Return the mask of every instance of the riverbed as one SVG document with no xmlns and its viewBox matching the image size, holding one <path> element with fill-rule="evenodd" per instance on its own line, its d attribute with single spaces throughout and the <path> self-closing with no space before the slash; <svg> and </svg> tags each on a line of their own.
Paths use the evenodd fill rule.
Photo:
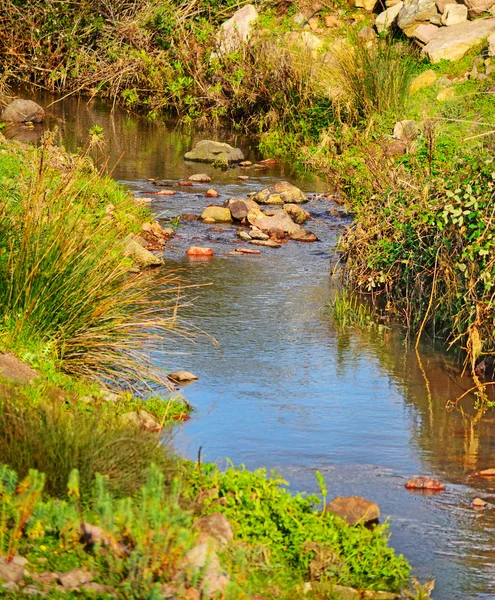
<svg viewBox="0 0 495 600">
<path fill-rule="evenodd" d="M 200 379 L 182 390 L 197 411 L 177 432 L 173 443 L 180 454 L 194 459 L 202 448 L 202 460 L 274 469 L 284 474 L 294 491 L 317 491 L 315 470 L 323 472 L 330 495 L 361 495 L 378 503 L 391 528 L 391 545 L 408 558 L 421 580 L 436 579 L 433 598 L 444 600 L 495 598 L 495 494 L 492 481 L 474 476 L 478 470 L 495 466 L 495 414 L 491 410 L 475 423 L 474 397 L 466 397 L 461 410 L 448 411 L 445 405 L 471 387 L 470 378 L 461 376 L 456 361 L 426 339 L 419 349 L 422 365 L 400 326 L 341 331 L 333 322 L 328 303 L 341 284 L 330 268 L 337 258 L 335 247 L 340 233 L 352 220 L 328 214 L 339 207 L 320 195 L 328 190 L 329 183 L 309 175 L 296 174 L 291 165 L 278 164 L 271 168 L 218 170 L 210 166 L 184 162 L 183 156 L 198 140 L 209 136 L 241 147 L 248 160 L 259 159 L 254 141 L 226 132 L 183 132 L 171 124 L 149 123 L 95 101 L 68 98 L 49 106 L 47 128 L 72 152 L 83 146 L 89 130 L 95 124 L 102 126 L 107 144 L 104 149 L 112 175 L 140 198 L 152 198 L 152 208 L 160 221 L 186 214 L 199 215 L 211 201 L 203 195 L 208 187 L 219 191 L 218 205 L 230 197 L 241 197 L 284 178 L 314 196 L 304 207 L 313 215 L 307 226 L 321 241 L 307 244 L 290 241 L 278 249 L 262 248 L 259 256 L 233 256 L 228 253 L 239 246 L 235 225 L 209 226 L 197 221 L 182 221 L 164 256 L 167 267 L 180 270 L 183 280 L 199 286 L 187 291 L 190 304 L 181 315 L 208 335 L 177 342 L 159 362 L 166 371 L 191 370 Z M 426 495 L 407 491 L 403 485 L 409 477 L 420 474 L 438 477 L 448 486 L 444 493 Z M 215 249 L 213 259 L 193 262 L 184 255 L 188 245 L 205 245 Z M 211 176 L 211 184 L 179 188 L 177 182 L 201 171 Z M 166 180 L 177 195 L 168 197 L 154 196 L 151 178 Z M 39 140 L 40 130 L 20 129 L 9 133 L 27 141 Z M 478 495 L 494 505 L 480 512 L 470 506 Z M 42 95 L 37 99 L 46 106 L 55 99 Z M 238 180 L 239 175 L 250 176 L 247 181 Z"/>
</svg>

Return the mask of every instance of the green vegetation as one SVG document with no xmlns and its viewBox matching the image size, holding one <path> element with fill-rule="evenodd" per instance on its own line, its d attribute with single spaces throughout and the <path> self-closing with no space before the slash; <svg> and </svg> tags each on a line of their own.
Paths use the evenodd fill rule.
<svg viewBox="0 0 495 600">
<path fill-rule="evenodd" d="M 28 558 L 34 582 L 38 572 L 65 571 L 78 567 L 90 570 L 95 581 L 107 585 L 120 598 L 142 599 L 156 597 L 162 584 L 182 595 L 186 588 L 202 586 L 202 574 L 192 575 L 184 566 L 185 553 L 194 547 L 197 534 L 191 527 L 194 519 L 201 515 L 223 512 L 234 526 L 235 539 L 221 554 L 222 562 L 231 579 L 223 598 L 248 598 L 251 593 L 262 592 L 266 598 L 293 598 L 294 590 L 301 590 L 310 573 L 314 589 L 336 582 L 368 589 L 399 590 L 407 582 L 409 568 L 403 557 L 396 557 L 386 544 L 386 525 L 370 530 L 362 526 L 348 527 L 335 515 L 314 512 L 320 501 L 318 497 L 293 496 L 280 487 L 285 482 L 275 474 L 268 478 L 262 470 L 252 473 L 231 468 L 222 473 L 210 464 L 199 470 L 193 465 L 184 465 L 180 475 L 172 481 L 156 466 L 149 466 L 143 487 L 131 497 L 118 497 L 109 489 L 107 479 L 97 474 L 91 499 L 81 501 L 78 470 L 70 472 L 65 500 L 43 495 L 43 487 L 48 478 L 33 469 L 19 483 L 16 473 L 4 466 L 0 470 L 0 517 L 1 521 L 0 550 L 8 558 L 17 553 Z M 319 592 L 308 592 L 307 598 L 320 598 Z"/>
<path fill-rule="evenodd" d="M 5 152 L 0 159 L 0 184 L 2 188 L 2 203 L 0 211 L 0 345 L 10 349 L 31 364 L 51 362 L 64 371 L 120 386 L 136 385 L 139 381 L 164 379 L 151 366 L 142 348 L 152 341 L 158 352 L 166 339 L 181 333 L 176 313 L 177 303 L 176 278 L 170 273 L 133 273 L 133 264 L 125 255 L 126 235 L 140 230 L 142 223 L 151 217 L 146 210 L 135 204 L 132 198 L 111 180 L 100 176 L 85 155 L 74 157 L 65 156 L 47 140 L 40 150 L 29 149 L 0 140 L 0 148 Z"/>
</svg>

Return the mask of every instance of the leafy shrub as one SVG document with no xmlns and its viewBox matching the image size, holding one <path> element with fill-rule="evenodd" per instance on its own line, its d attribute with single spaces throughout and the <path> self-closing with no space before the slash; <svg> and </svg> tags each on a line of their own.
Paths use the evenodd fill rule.
<svg viewBox="0 0 495 600">
<path fill-rule="evenodd" d="M 370 530 L 363 526 L 350 527 L 332 513 L 318 513 L 315 508 L 321 503 L 318 496 L 294 496 L 281 486 L 288 484 L 277 474 L 272 472 L 271 477 L 267 477 L 264 468 L 251 473 L 243 469 L 228 468 L 223 473 L 211 466 L 205 466 L 201 474 L 197 469 L 190 477 L 193 494 L 201 488 L 209 490 L 205 511 L 221 512 L 227 516 L 233 525 L 238 538 L 252 547 L 259 547 L 265 556 L 268 564 L 273 564 L 275 568 L 292 570 L 308 578 L 310 563 L 318 552 L 324 550 L 331 551 L 338 557 L 322 575 L 323 579 L 367 589 L 383 589 L 398 590 L 407 582 L 409 571 L 408 562 L 401 556 L 396 556 L 393 550 L 387 546 L 387 526 L 383 525 Z"/>
</svg>

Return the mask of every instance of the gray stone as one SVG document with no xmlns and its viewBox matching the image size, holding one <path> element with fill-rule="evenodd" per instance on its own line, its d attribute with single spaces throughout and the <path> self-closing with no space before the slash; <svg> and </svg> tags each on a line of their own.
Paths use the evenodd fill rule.
<svg viewBox="0 0 495 600">
<path fill-rule="evenodd" d="M 58 579 L 60 583 L 65 589 L 70 590 L 74 590 L 87 583 L 90 583 L 95 578 L 91 572 L 77 568 L 71 569 L 71 571 L 61 574 Z"/>
<path fill-rule="evenodd" d="M 492 57 L 495 56 L 495 33 L 493 33 L 487 38 L 488 46 L 488 56 Z"/>
<path fill-rule="evenodd" d="M 266 233 L 268 233 L 272 230 L 279 230 L 287 234 L 292 234 L 301 230 L 301 227 L 293 221 L 286 212 L 281 210 L 279 214 L 272 216 L 264 216 L 256 220 L 256 227 Z"/>
<path fill-rule="evenodd" d="M 131 235 L 126 238 L 126 244 L 124 250 L 124 255 L 132 260 L 139 268 L 145 268 L 162 265 L 163 261 L 146 249 L 142 247 L 138 240 L 133 238 Z"/>
<path fill-rule="evenodd" d="M 9 122 L 18 123 L 30 122 L 37 123 L 43 122 L 45 117 L 45 112 L 43 108 L 36 103 L 30 100 L 18 99 L 14 100 L 2 110 L 1 120 Z"/>
<path fill-rule="evenodd" d="M 191 578 L 200 573 L 202 574 L 201 585 L 201 595 L 207 597 L 212 597 L 218 592 L 223 592 L 228 584 L 229 580 L 228 576 L 222 570 L 217 554 L 210 544 L 206 543 L 202 543 L 191 549 L 185 556 L 183 565 L 186 572 Z"/>
<path fill-rule="evenodd" d="M 253 239 L 250 234 L 249 234 L 245 231 L 240 231 L 239 233 L 238 231 L 238 236 L 241 240 L 246 241 L 251 241 L 251 239 Z"/>
<path fill-rule="evenodd" d="M 280 248 L 281 244 L 272 240 L 268 239 L 269 240 L 252 240 L 250 243 L 254 245 L 272 248 Z"/>
<path fill-rule="evenodd" d="M 0 560 L 0 581 L 3 581 L 5 583 L 13 583 L 17 584 L 23 579 L 24 575 L 24 566 L 13 562 L 7 562 L 3 556 Z"/>
<path fill-rule="evenodd" d="M 198 183 L 207 183 L 211 182 L 211 176 L 210 178 L 207 174 L 201 173 L 203 174 L 196 174 L 192 175 L 187 179 L 190 181 Z"/>
<path fill-rule="evenodd" d="M 302 229 L 299 231 L 291 234 L 290 237 L 292 240 L 302 242 L 317 242 L 318 240 L 317 236 L 312 232 Z"/>
<path fill-rule="evenodd" d="M 300 206 L 292 203 L 284 204 L 284 210 L 297 224 L 301 224 L 305 223 L 308 217 L 308 213 Z"/>
<path fill-rule="evenodd" d="M 398 16 L 397 22 L 400 29 L 402 29 L 408 37 L 413 37 L 416 29 L 420 24 L 429 22 L 431 18 L 438 14 L 437 8 L 434 0 L 404 0 L 404 4 Z"/>
<path fill-rule="evenodd" d="M 414 34 L 415 38 L 424 44 L 426 44 L 432 40 L 438 31 L 438 26 L 431 23 L 422 24 L 417 27 Z M 436 79 L 436 73 L 435 76 Z"/>
<path fill-rule="evenodd" d="M 406 141 L 411 141 L 417 136 L 418 132 L 415 122 L 411 120 L 403 120 L 397 122 L 394 127 L 393 138 Z"/>
<path fill-rule="evenodd" d="M 444 11 L 441 19 L 441 23 L 445 26 L 449 27 L 467 21 L 468 15 L 468 10 L 465 5 L 457 4 L 447 4 L 444 9 Z"/>
<path fill-rule="evenodd" d="M 251 239 L 258 240 L 268 240 L 269 236 L 265 233 L 260 230 L 256 227 L 252 227 L 249 234 Z"/>
<path fill-rule="evenodd" d="M 220 513 L 213 513 L 200 518 L 194 523 L 193 527 L 202 533 L 206 534 L 212 538 L 222 547 L 226 546 L 234 537 L 233 529 L 227 517 Z"/>
<path fill-rule="evenodd" d="M 202 140 L 190 151 L 186 153 L 184 158 L 191 161 L 211 163 L 222 163 L 226 164 L 239 162 L 244 160 L 244 156 L 242 152 L 239 148 L 234 148 L 228 144 L 210 140 Z"/>
<path fill-rule="evenodd" d="M 495 0 L 463 0 L 468 9 L 470 17 L 474 17 L 486 12 L 491 12 L 495 4 Z"/>
<path fill-rule="evenodd" d="M 247 4 L 235 12 L 233 16 L 222 24 L 217 35 L 217 47 L 215 52 L 210 56 L 213 58 L 236 51 L 245 43 L 249 41 L 252 33 L 252 26 L 258 18 L 258 12 L 253 4 Z"/>
<path fill-rule="evenodd" d="M 326 507 L 326 512 L 330 512 L 340 517 L 350 525 L 360 524 L 364 524 L 378 520 L 380 516 L 380 510 L 377 504 L 364 498 L 356 496 L 342 497 L 339 496 L 332 500 Z"/>
<path fill-rule="evenodd" d="M 264 189 L 253 196 L 252 199 L 259 204 L 277 204 L 294 203 L 298 204 L 307 202 L 307 197 L 299 188 L 285 181 L 281 181 Z"/>
<path fill-rule="evenodd" d="M 230 203 L 229 208 L 233 219 L 235 220 L 242 221 L 247 215 L 251 207 L 249 203 L 254 201 L 248 201 L 238 200 Z"/>
<path fill-rule="evenodd" d="M 190 382 L 198 380 L 198 376 L 194 375 L 194 374 L 187 371 L 180 371 L 171 373 L 167 377 L 168 379 L 175 382 Z"/>
<path fill-rule="evenodd" d="M 388 8 L 377 16 L 375 21 L 375 25 L 377 29 L 378 33 L 382 33 L 386 31 L 396 22 L 398 15 L 403 7 L 403 1 L 399 1 L 398 3 Z"/>
<path fill-rule="evenodd" d="M 495 18 L 490 18 L 466 22 L 440 29 L 429 43 L 423 48 L 422 52 L 429 58 L 432 63 L 437 63 L 443 59 L 454 61 L 460 59 L 468 52 L 470 48 L 479 44 L 486 38 L 495 31 Z"/>
</svg>

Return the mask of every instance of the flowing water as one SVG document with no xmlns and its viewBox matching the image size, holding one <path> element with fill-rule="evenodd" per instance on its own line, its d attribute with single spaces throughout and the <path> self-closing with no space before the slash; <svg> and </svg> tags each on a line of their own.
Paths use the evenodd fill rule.
<svg viewBox="0 0 495 600">
<path fill-rule="evenodd" d="M 207 337 L 174 345 L 166 358 L 165 370 L 189 369 L 200 377 L 183 391 L 198 411 L 175 435 L 175 446 L 182 455 L 195 459 L 200 446 L 203 459 L 224 464 L 226 458 L 250 468 L 263 466 L 279 471 L 290 480 L 292 490 L 316 492 L 315 470 L 324 473 L 330 495 L 361 495 L 379 503 L 383 517 L 389 519 L 392 546 L 408 558 L 420 579 L 436 578 L 434 598 L 444 600 L 495 598 L 495 494 L 492 481 L 475 477 L 476 470 L 495 466 L 495 413 L 489 412 L 476 423 L 472 396 L 463 405 L 464 411 L 446 411 L 445 404 L 470 388 L 470 379 L 461 377 L 457 366 L 441 351 L 425 343 L 421 349 L 422 368 L 402 332 L 379 329 L 343 332 L 334 326 L 326 304 L 339 286 L 329 271 L 338 234 L 349 221 L 329 216 L 333 202 L 314 198 L 304 207 L 316 218 L 307 225 L 321 240 L 312 244 L 290 242 L 279 249 L 262 248 L 259 256 L 229 256 L 237 243 L 234 225 L 211 227 L 198 222 L 185 222 L 164 255 L 168 266 L 181 269 L 183 278 L 193 284 L 211 284 L 188 292 L 194 301 L 182 314 L 218 341 L 217 346 Z M 95 123 L 104 128 L 113 176 L 141 197 L 156 189 L 146 180 L 151 177 L 169 180 L 177 193 L 174 197 L 155 197 L 152 206 L 159 219 L 187 213 L 200 214 L 209 201 L 204 196 L 206 185 L 180 189 L 174 183 L 194 173 L 207 172 L 221 195 L 216 204 L 231 196 L 242 196 L 285 178 L 309 193 L 323 192 L 327 185 L 316 178 L 296 176 L 287 166 L 243 172 L 251 177 L 246 183 L 238 181 L 239 167 L 223 172 L 212 167 L 184 162 L 183 155 L 202 135 L 185 135 L 164 124 L 149 124 L 95 102 L 67 99 L 51 106 L 47 128 L 57 127 L 62 141 L 70 151 L 82 146 L 88 131 Z M 438 477 L 448 486 L 444 493 L 429 495 L 408 492 L 404 481 L 418 473 Z M 216 253 L 211 261 L 191 261 L 184 256 L 188 245 L 210 245 Z M 255 146 L 248 140 L 225 135 L 224 140 L 241 146 L 248 159 L 256 158 Z M 40 130 L 17 129 L 9 134 L 32 141 L 39 137 Z M 470 502 L 478 495 L 494 504 L 492 509 L 475 511 Z"/>
</svg>

